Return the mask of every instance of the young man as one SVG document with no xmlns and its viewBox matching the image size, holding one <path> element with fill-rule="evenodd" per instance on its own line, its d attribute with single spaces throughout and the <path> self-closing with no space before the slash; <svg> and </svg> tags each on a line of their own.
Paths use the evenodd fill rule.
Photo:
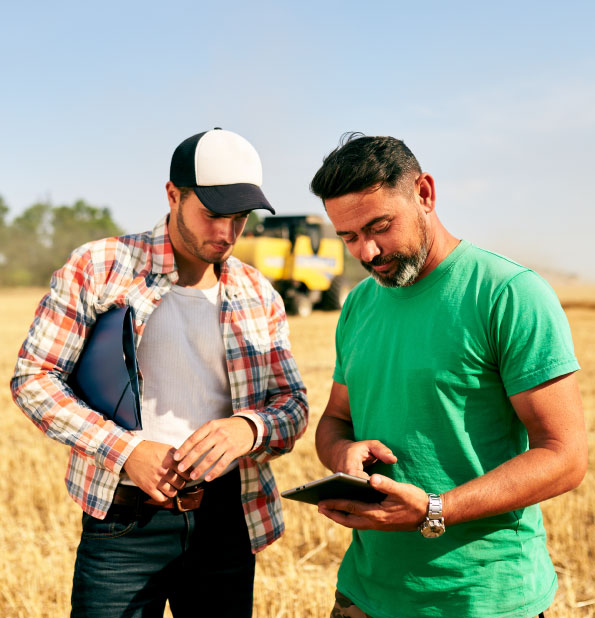
<svg viewBox="0 0 595 618">
<path fill-rule="evenodd" d="M 330 219 L 349 250 L 373 275 L 355 288 L 343 308 L 336 331 L 337 360 L 329 402 L 316 431 L 319 459 L 331 469 L 370 478 L 373 486 L 388 495 L 381 503 L 373 504 L 333 499 L 319 504 L 320 513 L 355 531 L 339 571 L 334 616 L 389 618 L 449 617 L 484 618 L 532 618 L 550 606 L 556 589 L 556 575 L 547 552 L 539 502 L 577 487 L 586 472 L 586 431 L 574 372 L 578 369 L 567 321 L 552 289 L 534 272 L 498 255 L 480 249 L 448 232 L 437 217 L 435 184 L 403 142 L 390 137 L 366 137 L 356 134 L 328 156 L 312 181 L 312 191 L 323 200 Z"/>
<path fill-rule="evenodd" d="M 230 256 L 235 242 L 243 230 L 250 211 L 259 207 L 274 212 L 261 190 L 262 173 L 259 155 L 243 137 L 217 128 L 188 138 L 174 151 L 166 190 L 170 211 L 151 232 L 91 242 L 75 250 L 66 265 L 52 276 L 51 291 L 41 302 L 29 334 L 21 350 L 11 385 L 15 401 L 45 434 L 72 447 L 67 477 L 68 493 L 84 510 L 82 538 L 77 553 L 72 596 L 72 617 L 161 616 L 167 599 L 175 616 L 212 615 L 238 618 L 251 616 L 255 553 L 276 540 L 283 531 L 281 505 L 268 461 L 288 451 L 305 430 L 308 411 L 304 387 L 290 351 L 287 322 L 281 298 L 259 272 Z M 134 333 L 141 377 L 142 431 L 127 431 L 88 407 L 66 384 L 98 316 L 114 307 L 130 306 L 134 314 Z"/>
</svg>

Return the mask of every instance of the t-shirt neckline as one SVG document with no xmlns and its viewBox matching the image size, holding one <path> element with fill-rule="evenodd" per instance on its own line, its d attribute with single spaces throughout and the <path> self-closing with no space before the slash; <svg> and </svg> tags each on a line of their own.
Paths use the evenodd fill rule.
<svg viewBox="0 0 595 618">
<path fill-rule="evenodd" d="M 458 244 L 445 259 L 440 262 L 436 268 L 425 277 L 412 285 L 398 288 L 387 288 L 376 282 L 379 287 L 385 292 L 396 298 L 410 298 L 418 295 L 426 291 L 438 282 L 454 265 L 471 246 L 472 244 L 462 238 Z"/>
</svg>

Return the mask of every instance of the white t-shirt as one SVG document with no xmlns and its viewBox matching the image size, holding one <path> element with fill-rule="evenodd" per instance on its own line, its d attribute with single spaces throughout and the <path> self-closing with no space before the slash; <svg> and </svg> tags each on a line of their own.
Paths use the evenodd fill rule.
<svg viewBox="0 0 595 618">
<path fill-rule="evenodd" d="M 143 428 L 135 433 L 143 439 L 170 444 L 177 448 L 185 441 L 187 437 L 207 421 L 232 416 L 231 395 L 223 342 L 219 323 L 220 313 L 219 282 L 214 287 L 207 289 L 188 288 L 174 285 L 155 310 L 146 325 L 137 353 L 139 365 L 143 378 L 142 420 Z M 121 482 L 130 482 L 124 473 Z"/>
</svg>

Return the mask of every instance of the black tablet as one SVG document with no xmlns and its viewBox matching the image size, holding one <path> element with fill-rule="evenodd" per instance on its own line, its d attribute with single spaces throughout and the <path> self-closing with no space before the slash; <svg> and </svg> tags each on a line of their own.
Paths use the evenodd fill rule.
<svg viewBox="0 0 595 618">
<path fill-rule="evenodd" d="M 372 487 L 367 479 L 362 478 L 339 472 L 332 475 L 282 492 L 281 497 L 313 504 L 325 499 L 346 499 L 367 502 L 380 502 L 387 496 Z"/>
</svg>

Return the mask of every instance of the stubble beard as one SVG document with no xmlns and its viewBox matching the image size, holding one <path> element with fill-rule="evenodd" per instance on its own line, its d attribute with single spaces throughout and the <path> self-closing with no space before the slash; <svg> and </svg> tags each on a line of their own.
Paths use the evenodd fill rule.
<svg viewBox="0 0 595 618">
<path fill-rule="evenodd" d="M 220 264 L 226 260 L 231 252 L 231 248 L 218 258 L 207 253 L 205 243 L 199 244 L 199 240 L 196 236 L 185 223 L 183 203 L 179 207 L 176 219 L 176 223 L 178 231 L 184 243 L 184 247 L 188 253 L 204 262 L 211 264 Z"/>
<path fill-rule="evenodd" d="M 418 216 L 417 224 L 420 240 L 420 245 L 418 251 L 409 255 L 398 252 L 393 253 L 386 256 L 378 256 L 370 262 L 361 262 L 362 266 L 367 270 L 378 283 L 387 288 L 394 288 L 405 287 L 413 284 L 418 277 L 425 264 L 428 254 L 427 227 L 424 219 L 420 213 Z M 396 269 L 391 273 L 385 273 L 374 270 L 373 265 L 377 266 L 390 263 L 396 262 Z"/>
</svg>

